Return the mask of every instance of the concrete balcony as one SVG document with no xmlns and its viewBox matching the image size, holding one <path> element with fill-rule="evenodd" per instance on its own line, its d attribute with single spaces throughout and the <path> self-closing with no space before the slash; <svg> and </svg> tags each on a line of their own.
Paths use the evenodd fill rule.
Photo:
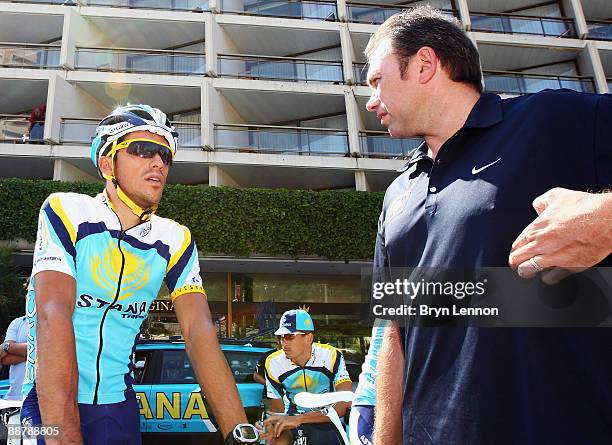
<svg viewBox="0 0 612 445">
<path fill-rule="evenodd" d="M 61 45 L 28 44 L 0 43 L 0 67 L 17 68 L 54 69 L 60 69 L 60 57 Z"/>
<path fill-rule="evenodd" d="M 511 34 L 517 34 L 553 37 L 576 38 L 577 34 L 573 20 L 568 18 L 546 17 L 519 15 L 496 13 L 484 13 L 470 12 L 471 31 Z"/>
<path fill-rule="evenodd" d="M 510 95 L 521 95 L 535 93 L 547 89 L 559 89 L 563 88 L 570 89 L 580 92 L 595 93 L 595 88 L 593 79 L 589 77 L 579 76 L 555 76 L 540 74 L 529 74 L 517 72 L 504 72 L 484 71 L 485 89 L 489 92 Z"/>
<path fill-rule="evenodd" d="M 183 75 L 196 75 L 203 76 L 205 72 L 205 54 L 201 53 L 182 51 L 142 50 L 115 48 L 77 48 L 75 56 L 75 68 L 81 70 L 140 73 Z"/>
<path fill-rule="evenodd" d="M 179 11 L 185 11 L 200 12 L 209 11 L 209 0 L 87 0 L 87 6 L 104 6 L 135 9 L 153 9 Z"/>
<path fill-rule="evenodd" d="M 424 141 L 419 138 L 391 138 L 388 132 L 384 131 L 364 131 L 359 133 L 361 154 L 365 157 L 376 158 L 384 158 L 401 159 L 409 157 L 412 152 Z"/>
<path fill-rule="evenodd" d="M 89 119 L 61 118 L 60 141 L 61 144 L 78 145 L 90 144 L 95 135 L 95 131 L 100 119 Z M 179 134 L 179 149 L 188 150 L 201 150 L 201 128 L 200 124 L 194 123 L 172 122 Z"/>
<path fill-rule="evenodd" d="M 411 6 L 382 4 L 360 3 L 352 3 L 347 3 L 348 20 L 353 23 L 376 24 L 381 24 L 391 16 L 411 8 Z M 444 14 L 458 18 L 458 11 L 450 8 L 450 2 L 448 2 L 448 9 L 437 6 Z"/>
<path fill-rule="evenodd" d="M 270 126 L 232 125 L 215 125 L 215 150 L 236 151 L 243 153 L 269 153 L 299 155 L 349 156 L 350 154 L 347 131 L 340 130 L 296 127 Z"/>
<path fill-rule="evenodd" d="M 342 61 L 335 62 L 302 58 L 270 57 L 243 55 L 218 55 L 218 77 L 227 77 L 266 80 L 277 80 L 308 83 L 327 83 L 340 84 L 345 83 L 342 68 Z"/>
<path fill-rule="evenodd" d="M 291 18 L 309 20 L 336 21 L 338 17 L 336 2 L 326 1 L 278 1 L 278 0 L 254 2 L 249 2 L 241 0 L 220 0 L 221 13 L 276 17 Z"/>
</svg>

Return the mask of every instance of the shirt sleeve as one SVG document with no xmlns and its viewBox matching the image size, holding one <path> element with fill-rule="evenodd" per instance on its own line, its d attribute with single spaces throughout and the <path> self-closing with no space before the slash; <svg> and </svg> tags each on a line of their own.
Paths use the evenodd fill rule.
<svg viewBox="0 0 612 445">
<path fill-rule="evenodd" d="M 271 361 L 271 355 L 266 358 L 264 368 L 265 372 L 266 386 L 266 393 L 268 398 L 273 399 L 282 399 L 285 393 L 285 390 L 282 384 L 271 368 L 272 359 Z"/>
<path fill-rule="evenodd" d="M 17 342 L 18 333 L 19 327 L 19 318 L 15 318 L 9 325 L 6 332 L 5 341 L 13 341 Z"/>
<path fill-rule="evenodd" d="M 595 163 L 597 174 L 597 179 L 600 190 L 607 189 L 612 189 L 612 95 L 608 94 L 598 95 L 595 122 L 595 136 L 594 141 Z"/>
<path fill-rule="evenodd" d="M 351 382 L 351 380 L 346 367 L 345 361 L 343 355 L 340 351 L 337 351 L 336 359 L 334 365 L 334 387 L 335 387 L 342 383 L 347 382 Z"/>
<path fill-rule="evenodd" d="M 32 276 L 42 271 L 58 271 L 74 277 L 76 276 L 76 268 L 75 264 L 76 254 L 75 244 L 76 240 L 76 231 L 73 223 L 68 217 L 65 204 L 62 199 L 60 194 L 52 194 L 45 202 L 41 208 L 39 215 L 37 238 L 34 251 Z"/>
<path fill-rule="evenodd" d="M 168 266 L 166 276 L 166 283 L 172 300 L 184 294 L 191 293 L 198 293 L 206 295 L 204 290 L 200 272 L 197 248 L 189 230 L 185 226 L 180 226 L 183 233 L 181 246 L 172 254 Z"/>
</svg>

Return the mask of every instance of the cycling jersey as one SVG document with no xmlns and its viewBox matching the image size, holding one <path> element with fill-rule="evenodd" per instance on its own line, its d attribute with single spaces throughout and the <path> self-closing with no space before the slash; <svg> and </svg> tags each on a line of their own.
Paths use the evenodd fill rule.
<svg viewBox="0 0 612 445">
<path fill-rule="evenodd" d="M 320 393 L 333 392 L 339 384 L 351 381 L 347 371 L 342 353 L 330 345 L 313 343 L 311 357 L 303 368 L 286 357 L 283 350 L 276 351 L 267 358 L 265 362 L 267 395 L 272 399 L 284 399 L 285 405 L 285 414 L 292 415 L 305 412 L 311 410 L 297 406 L 294 401 L 295 395 L 301 392 Z"/>
<path fill-rule="evenodd" d="M 76 282 L 76 302 L 72 319 L 74 329 L 79 376 L 78 389 L 78 402 L 86 404 L 110 404 L 124 401 L 133 381 L 133 349 L 143 321 L 147 318 L 149 307 L 157 296 L 164 279 L 172 299 L 187 293 L 204 294 L 195 244 L 188 229 L 171 220 L 153 215 L 149 221 L 124 231 L 105 192 L 93 197 L 72 193 L 51 194 L 40 210 L 38 232 L 34 255 L 32 277 L 42 271 L 58 271 L 73 277 Z M 36 298 L 32 279 L 26 302 L 28 325 L 28 352 L 23 394 L 28 395 L 35 381 L 36 331 Z"/>
<path fill-rule="evenodd" d="M 370 345 L 362 367 L 362 371 L 359 377 L 359 383 L 355 391 L 355 395 L 352 405 L 363 405 L 376 406 L 376 380 L 377 364 L 380 350 L 382 345 L 384 330 L 385 326 L 390 322 L 386 320 L 377 319 L 374 324 L 372 331 Z"/>
</svg>

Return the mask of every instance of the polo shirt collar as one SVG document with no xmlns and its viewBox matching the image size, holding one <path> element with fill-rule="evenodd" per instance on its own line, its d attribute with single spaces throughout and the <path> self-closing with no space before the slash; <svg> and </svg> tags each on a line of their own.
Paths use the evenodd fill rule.
<svg viewBox="0 0 612 445">
<path fill-rule="evenodd" d="M 502 102 L 501 97 L 496 94 L 490 93 L 483 93 L 480 97 L 470 112 L 466 121 L 462 128 L 484 128 L 492 126 L 502 121 L 503 117 Z M 425 141 L 413 151 L 410 158 L 406 164 L 397 171 L 402 172 L 407 170 L 409 166 L 423 159 L 429 159 L 428 152 L 428 148 Z"/>
<path fill-rule="evenodd" d="M 492 126 L 502 121 L 503 120 L 502 103 L 500 96 L 492 93 L 483 93 L 480 97 L 472 109 L 463 127 L 464 128 L 483 128 Z"/>
</svg>

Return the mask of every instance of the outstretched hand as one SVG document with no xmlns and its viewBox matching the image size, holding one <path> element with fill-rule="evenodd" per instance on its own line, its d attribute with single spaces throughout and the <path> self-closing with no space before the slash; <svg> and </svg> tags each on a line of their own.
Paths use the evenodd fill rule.
<svg viewBox="0 0 612 445">
<path fill-rule="evenodd" d="M 536 219 L 526 227 L 513 243 L 509 259 L 510 266 L 517 269 L 518 274 L 524 278 L 532 278 L 543 269 L 542 281 L 550 284 L 555 283 L 572 273 L 583 270 L 600 262 L 612 253 L 612 193 L 595 194 L 559 188 L 554 188 L 535 199 L 533 205 L 538 215 Z"/>
</svg>

